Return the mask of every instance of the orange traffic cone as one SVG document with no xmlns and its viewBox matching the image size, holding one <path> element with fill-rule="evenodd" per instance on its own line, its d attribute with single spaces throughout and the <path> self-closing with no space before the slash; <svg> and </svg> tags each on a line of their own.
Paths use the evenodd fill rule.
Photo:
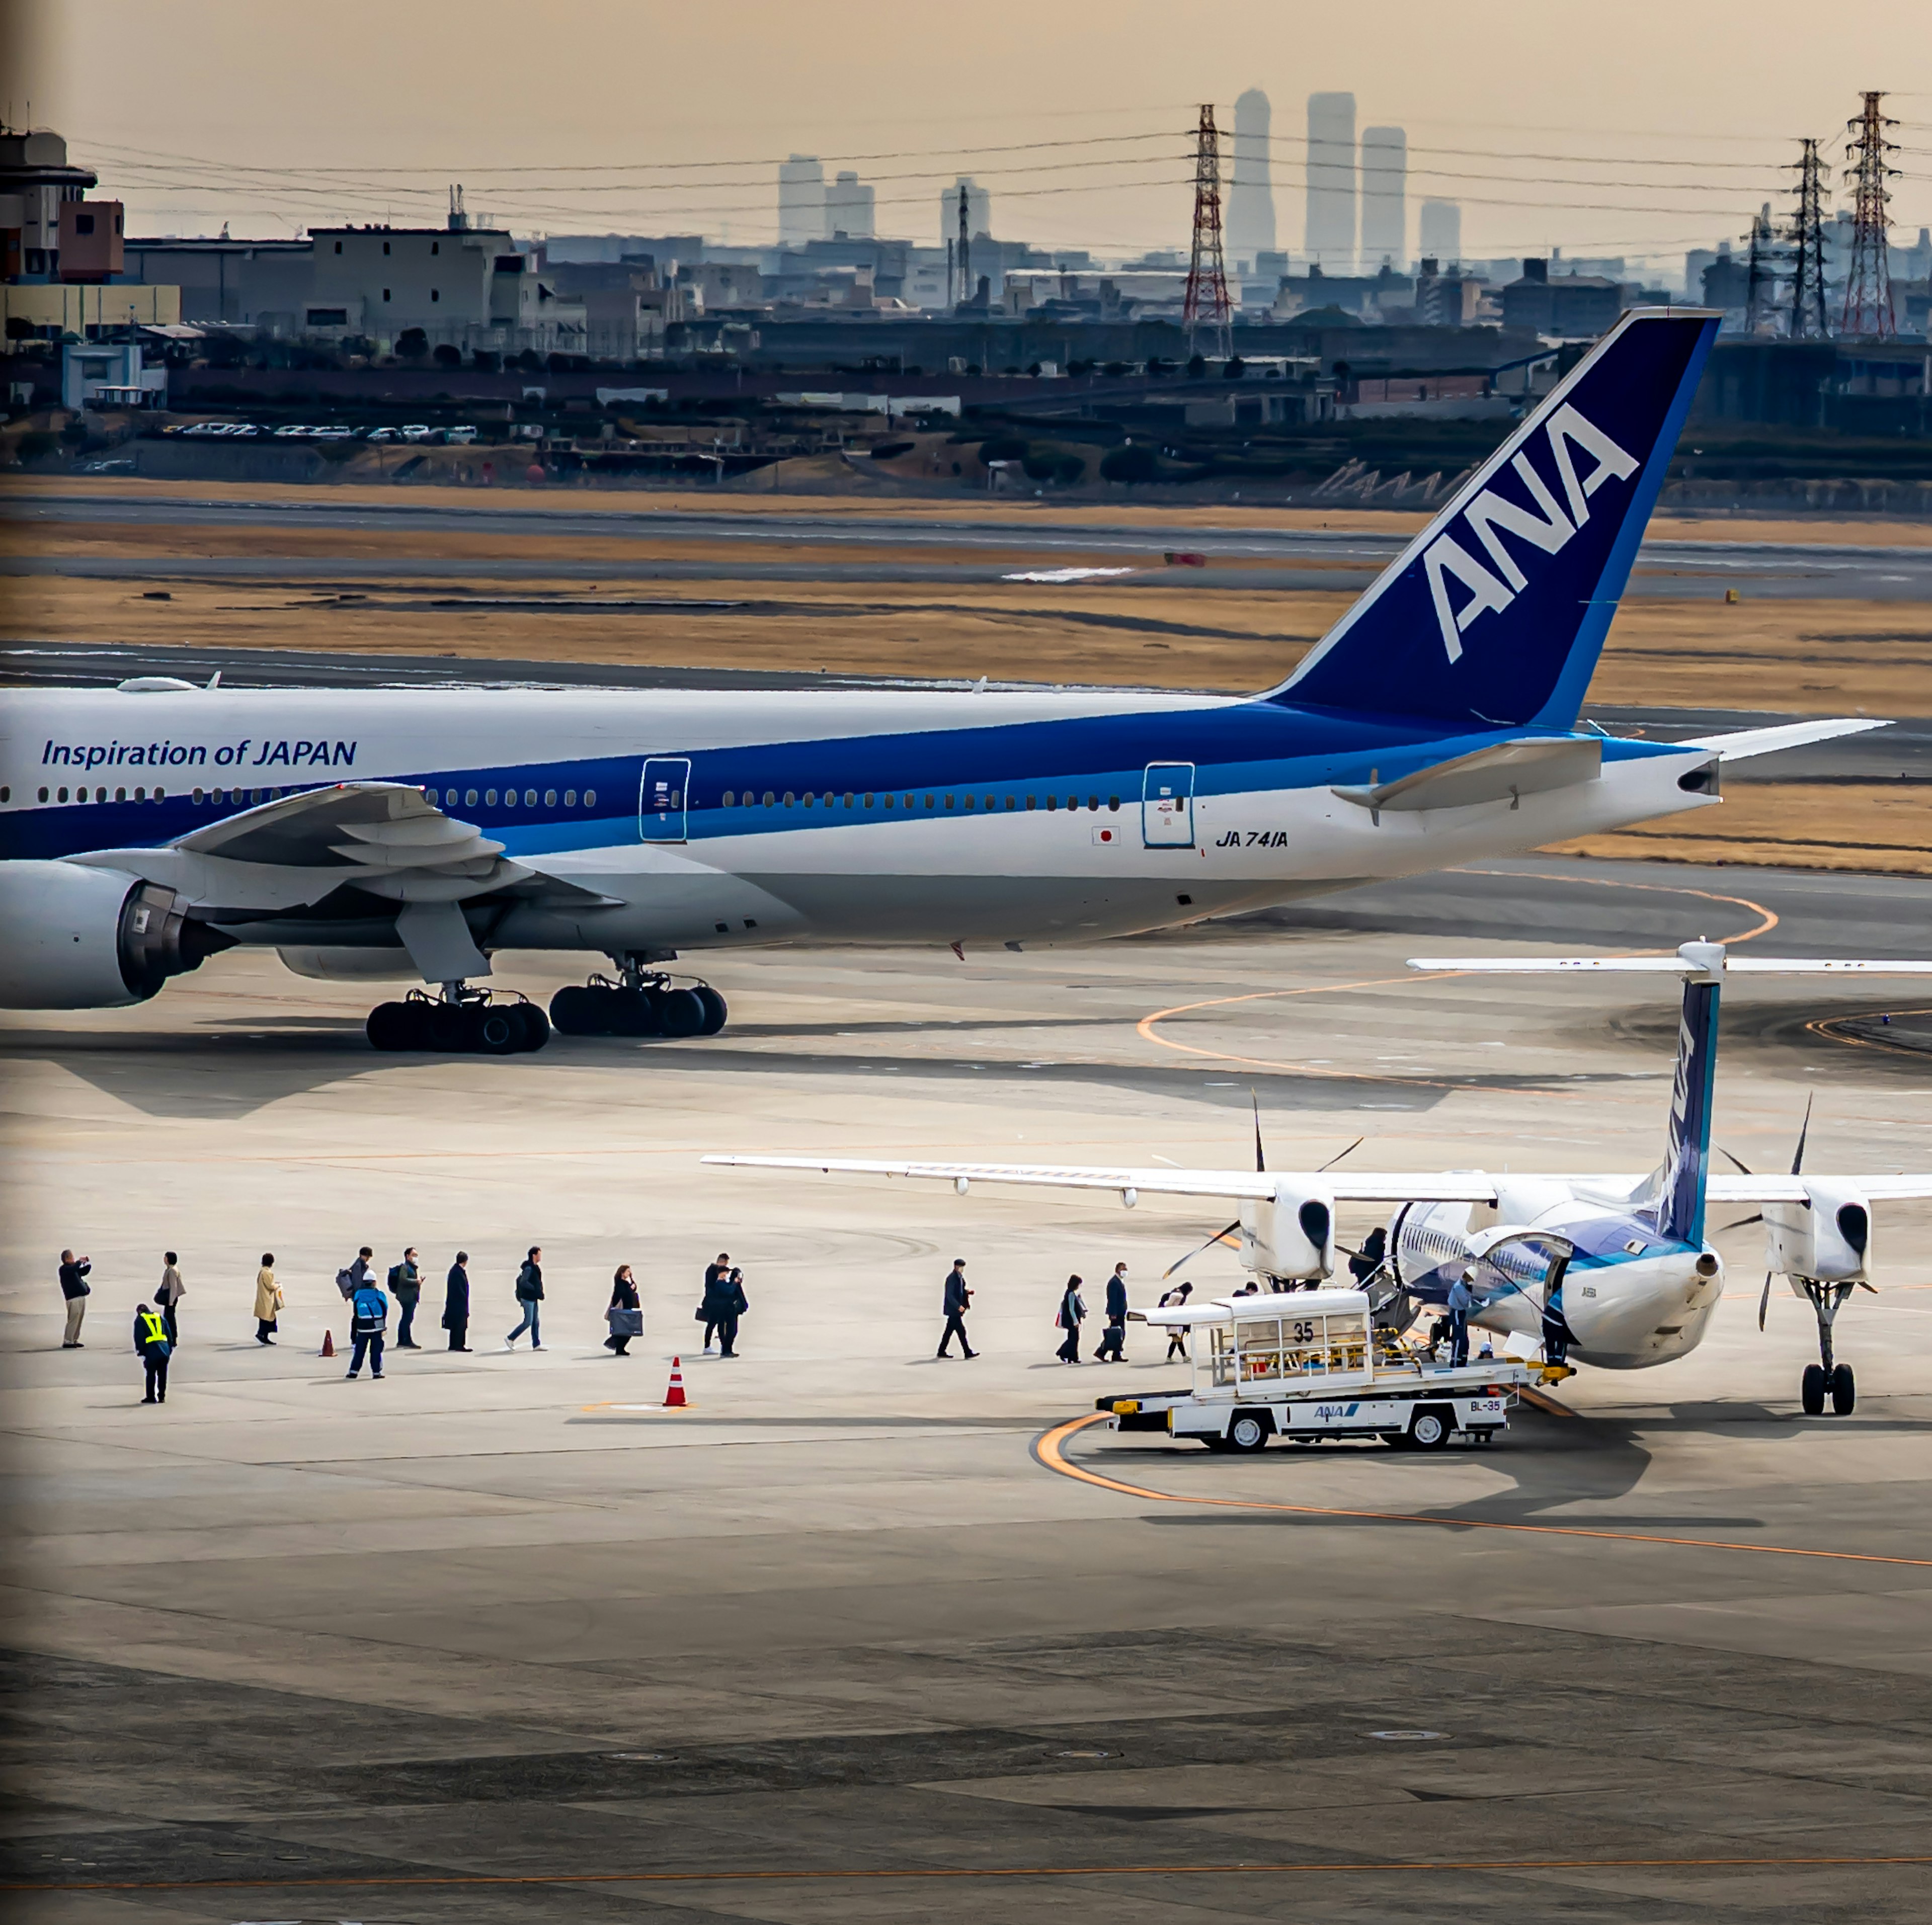
<svg viewBox="0 0 1932 1925">
<path fill-rule="evenodd" d="M 336 1354 L 332 1339 L 332 1332 L 326 1329 L 320 1356 L 324 1358 L 332 1358 Z"/>
<path fill-rule="evenodd" d="M 674 1357 L 664 1408 L 688 1408 L 688 1403 L 681 1373 L 681 1359 Z"/>
</svg>

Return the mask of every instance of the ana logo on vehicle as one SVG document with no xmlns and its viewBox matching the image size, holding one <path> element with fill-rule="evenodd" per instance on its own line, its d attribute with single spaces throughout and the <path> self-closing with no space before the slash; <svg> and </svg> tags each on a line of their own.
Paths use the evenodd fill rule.
<svg viewBox="0 0 1932 1925">
<path fill-rule="evenodd" d="M 1424 568 L 1448 659 L 1453 664 L 1463 653 L 1460 637 L 1484 612 L 1504 610 L 1528 581 L 1524 569 L 1504 543 L 1505 533 L 1546 555 L 1559 552 L 1589 518 L 1589 498 L 1610 479 L 1627 480 L 1637 471 L 1640 462 L 1568 403 L 1552 413 L 1545 434 L 1564 498 L 1561 504 L 1524 448 L 1509 464 L 1528 496 L 1536 511 L 1485 486 L 1462 512 L 1460 521 L 1468 535 L 1485 550 L 1492 566 L 1486 565 L 1454 532 L 1444 531 L 1423 553 Z M 1452 607 L 1450 579 L 1468 592 L 1460 607 Z M 1594 465 L 1580 478 L 1575 451 L 1581 449 Z"/>
</svg>

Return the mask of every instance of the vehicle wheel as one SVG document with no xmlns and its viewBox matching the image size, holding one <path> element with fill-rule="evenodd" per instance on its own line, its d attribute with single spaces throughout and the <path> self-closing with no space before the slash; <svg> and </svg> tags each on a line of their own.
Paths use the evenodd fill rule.
<svg viewBox="0 0 1932 1925">
<path fill-rule="evenodd" d="M 416 1046 L 430 1048 L 445 1054 L 465 1053 L 476 1048 L 474 1026 L 468 1011 L 459 1005 L 440 1002 L 430 1006 L 417 1006 L 413 1021 L 422 1039 Z"/>
<path fill-rule="evenodd" d="M 365 1024 L 365 1033 L 371 1048 L 380 1051 L 395 1051 L 407 1048 L 411 1021 L 406 1004 L 392 1001 L 377 1006 L 369 1015 Z"/>
<path fill-rule="evenodd" d="M 1450 1414 L 1436 1407 L 1428 1407 L 1417 1411 L 1412 1420 L 1407 1439 L 1412 1447 L 1421 1450 L 1437 1450 L 1447 1445 L 1454 1426 Z"/>
<path fill-rule="evenodd" d="M 657 997 L 652 993 L 614 990 L 602 993 L 608 997 L 604 1019 L 607 1033 L 627 1037 L 655 1037 L 663 1033 Z"/>
<path fill-rule="evenodd" d="M 1801 1380 L 1801 1405 L 1804 1414 L 1809 1416 L 1821 1415 L 1823 1412 L 1827 1385 L 1826 1375 L 1820 1364 L 1811 1364 L 1804 1367 Z"/>
<path fill-rule="evenodd" d="M 519 1047 L 524 1029 L 512 1008 L 484 1006 L 472 1015 L 471 1033 L 474 1039 L 472 1046 L 486 1054 L 500 1056 L 515 1053 Z"/>
<path fill-rule="evenodd" d="M 709 1012 L 698 993 L 690 988 L 659 991 L 652 1000 L 656 1002 L 663 1036 L 673 1038 L 689 1038 L 702 1033 Z"/>
<path fill-rule="evenodd" d="M 584 985 L 567 985 L 555 993 L 550 1004 L 549 1021 L 560 1034 L 589 1036 L 609 1033 L 604 993 Z"/>
<path fill-rule="evenodd" d="M 511 1006 L 509 1012 L 517 1022 L 519 1033 L 517 1049 L 523 1052 L 534 1052 L 544 1048 L 550 1039 L 552 1027 L 542 1009 L 533 1003 L 523 1003 Z"/>
<path fill-rule="evenodd" d="M 705 1020 L 698 1033 L 704 1036 L 716 1035 L 723 1030 L 728 1018 L 728 1006 L 724 998 L 710 985 L 699 985 L 692 991 L 705 1007 Z"/>
<path fill-rule="evenodd" d="M 1244 1454 L 1261 1451 L 1267 1444 L 1272 1428 L 1268 1419 L 1253 1412 L 1238 1412 L 1232 1418 L 1226 1439 L 1226 1448 Z"/>
<path fill-rule="evenodd" d="M 1852 1414 L 1856 1403 L 1856 1388 L 1853 1371 L 1849 1364 L 1840 1363 L 1835 1367 L 1830 1378 L 1831 1401 L 1834 1414 L 1841 1416 Z"/>
</svg>

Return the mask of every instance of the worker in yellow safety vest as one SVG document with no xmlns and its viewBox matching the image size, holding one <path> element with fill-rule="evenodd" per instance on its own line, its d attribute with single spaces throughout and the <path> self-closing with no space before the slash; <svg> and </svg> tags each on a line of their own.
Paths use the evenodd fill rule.
<svg viewBox="0 0 1932 1925">
<path fill-rule="evenodd" d="M 142 1402 L 151 1405 L 166 1402 L 169 1358 L 172 1348 L 164 1316 L 144 1302 L 138 1306 L 134 1321 L 134 1347 L 143 1359 L 147 1387 Z"/>
</svg>

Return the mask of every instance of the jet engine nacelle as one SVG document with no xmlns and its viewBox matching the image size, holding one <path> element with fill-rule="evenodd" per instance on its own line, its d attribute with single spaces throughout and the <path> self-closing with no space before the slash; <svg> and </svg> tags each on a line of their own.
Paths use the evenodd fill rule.
<svg viewBox="0 0 1932 1925">
<path fill-rule="evenodd" d="M 1866 1282 L 1871 1261 L 1871 1216 L 1868 1199 L 1850 1186 L 1805 1182 L 1806 1201 L 1766 1203 L 1762 1211 L 1767 1232 L 1767 1268 L 1774 1273 L 1827 1282 Z"/>
<path fill-rule="evenodd" d="M 225 941 L 184 920 L 172 890 L 118 871 L 53 860 L 0 861 L 0 1008 L 50 1010 L 127 1006 L 154 996 L 167 977 L 195 966 Z"/>
<path fill-rule="evenodd" d="M 1335 1268 L 1334 1201 L 1332 1192 L 1304 1189 L 1286 1183 L 1278 1186 L 1274 1198 L 1244 1201 L 1240 1210 L 1240 1261 L 1246 1268 L 1264 1276 L 1289 1281 L 1311 1282 L 1327 1279 Z"/>
</svg>

